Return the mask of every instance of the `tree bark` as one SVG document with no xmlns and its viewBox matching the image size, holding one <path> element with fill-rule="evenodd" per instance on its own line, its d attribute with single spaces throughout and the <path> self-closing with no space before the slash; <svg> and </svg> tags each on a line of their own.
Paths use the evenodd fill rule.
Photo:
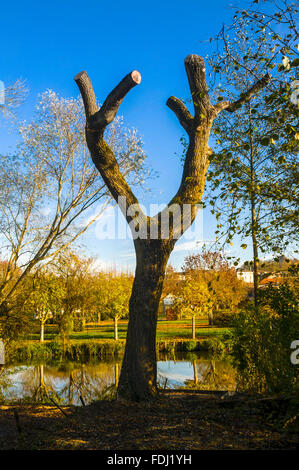
<svg viewBox="0 0 299 470">
<path fill-rule="evenodd" d="M 118 387 L 118 395 L 123 398 L 135 401 L 149 400 L 157 395 L 156 345 L 156 328 L 159 304 L 161 295 L 166 266 L 169 258 L 170 252 L 162 241 L 158 240 L 147 241 L 145 240 L 136 240 L 135 244 L 137 259 L 137 263 L 136 270 L 129 307 L 129 319 L 125 352 Z"/>
</svg>

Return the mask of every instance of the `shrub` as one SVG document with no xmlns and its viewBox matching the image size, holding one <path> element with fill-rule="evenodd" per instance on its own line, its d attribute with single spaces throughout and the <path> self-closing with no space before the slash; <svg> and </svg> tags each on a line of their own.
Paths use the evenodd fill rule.
<svg viewBox="0 0 299 470">
<path fill-rule="evenodd" d="M 232 342 L 232 353 L 237 371 L 238 389 L 263 393 L 289 393 L 295 390 L 298 374 L 298 366 L 291 363 L 290 358 L 291 351 L 290 346 L 292 341 L 298 338 L 299 326 L 298 303 L 298 295 L 295 289 L 283 284 L 280 288 L 270 287 L 260 294 L 259 305 L 257 309 L 252 306 L 239 314 L 235 321 Z"/>
<path fill-rule="evenodd" d="M 186 341 L 185 344 L 185 350 L 188 351 L 193 351 L 197 349 L 197 341 Z"/>
<path fill-rule="evenodd" d="M 232 310 L 223 310 L 214 314 L 213 319 L 213 326 L 222 327 L 230 327 L 233 325 L 237 314 L 236 313 L 231 311 Z"/>
</svg>

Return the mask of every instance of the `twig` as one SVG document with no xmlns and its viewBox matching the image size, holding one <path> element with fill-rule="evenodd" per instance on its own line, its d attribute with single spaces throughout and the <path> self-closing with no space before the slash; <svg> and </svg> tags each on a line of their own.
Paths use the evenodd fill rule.
<svg viewBox="0 0 299 470">
<path fill-rule="evenodd" d="M 164 391 L 166 389 L 167 381 L 168 383 L 168 378 L 166 378 L 164 384 Z"/>
<path fill-rule="evenodd" d="M 83 406 L 86 406 L 82 396 L 81 393 L 79 397 L 81 402 Z"/>
<path fill-rule="evenodd" d="M 49 396 L 48 397 L 53 404 L 62 412 L 65 417 L 69 417 L 70 416 L 66 413 L 65 412 L 54 400 L 55 399 L 51 399 L 53 398 Z"/>
</svg>

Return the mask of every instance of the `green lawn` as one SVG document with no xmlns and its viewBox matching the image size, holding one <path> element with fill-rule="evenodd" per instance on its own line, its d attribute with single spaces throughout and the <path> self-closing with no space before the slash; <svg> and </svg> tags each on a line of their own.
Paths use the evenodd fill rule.
<svg viewBox="0 0 299 470">
<path fill-rule="evenodd" d="M 181 320 L 173 321 L 159 320 L 157 327 L 157 340 L 191 339 L 192 333 L 191 324 L 191 320 Z M 114 339 L 114 327 L 113 322 L 104 322 L 98 325 L 88 324 L 84 330 L 80 332 L 72 332 L 69 336 L 69 340 L 86 340 L 90 339 L 97 340 Z M 207 319 L 199 319 L 197 322 L 196 337 L 200 338 L 216 336 L 220 336 L 229 330 L 229 328 L 209 327 Z M 53 340 L 57 333 L 57 329 L 56 325 L 46 325 L 45 332 L 45 340 Z M 125 339 L 127 331 L 127 322 L 119 322 L 119 339 Z M 23 338 L 24 340 L 39 341 L 39 336 L 38 329 L 34 333 L 27 335 Z"/>
</svg>

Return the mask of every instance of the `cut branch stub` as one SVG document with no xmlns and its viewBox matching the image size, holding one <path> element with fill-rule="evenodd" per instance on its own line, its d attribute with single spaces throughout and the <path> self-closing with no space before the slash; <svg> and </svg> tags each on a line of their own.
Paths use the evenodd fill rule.
<svg viewBox="0 0 299 470">
<path fill-rule="evenodd" d="M 91 81 L 86 71 L 82 71 L 75 75 L 74 79 L 80 91 L 84 105 L 86 117 L 88 119 L 97 112 L 97 107 L 96 100 L 94 92 Z"/>
<path fill-rule="evenodd" d="M 100 109 L 98 111 L 95 96 L 91 81 L 87 73 L 84 71 L 77 74 L 74 79 L 78 86 L 83 100 L 87 121 L 87 127 L 98 130 L 104 130 L 106 126 L 113 121 L 120 105 L 127 93 L 135 86 L 141 83 L 141 75 L 138 71 L 134 70 L 126 76 L 124 78 L 112 91 L 108 96 Z"/>
<path fill-rule="evenodd" d="M 203 115 L 206 116 L 211 107 L 206 80 L 206 74 L 205 63 L 203 58 L 194 54 L 190 54 L 185 59 L 185 67 L 189 83 L 192 98 L 194 106 L 195 116 L 196 117 L 202 118 Z"/>
<path fill-rule="evenodd" d="M 95 117 L 95 122 L 96 126 L 101 128 L 105 127 L 112 122 L 118 110 L 121 103 L 126 95 L 132 88 L 141 83 L 141 74 L 135 70 L 130 73 L 124 77 L 124 78 L 112 91 L 108 96 L 102 106 L 98 112 Z"/>
</svg>

